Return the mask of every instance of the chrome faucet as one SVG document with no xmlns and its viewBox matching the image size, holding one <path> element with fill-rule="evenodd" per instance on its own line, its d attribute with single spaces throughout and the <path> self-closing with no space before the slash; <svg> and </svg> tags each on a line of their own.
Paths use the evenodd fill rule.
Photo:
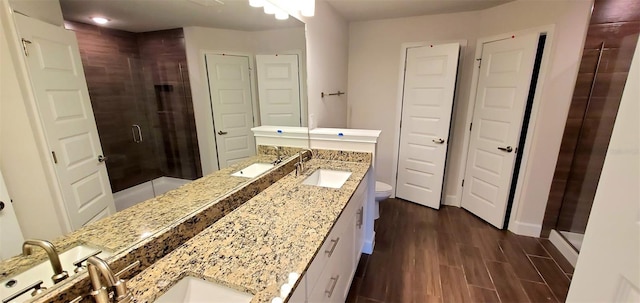
<svg viewBox="0 0 640 303">
<path fill-rule="evenodd" d="M 39 247 L 45 250 L 50 261 L 54 274 L 52 277 L 54 284 L 56 284 L 64 280 L 69 276 L 67 272 L 63 270 L 57 251 L 55 247 L 51 242 L 44 240 L 33 239 L 29 239 L 24 242 L 22 248 L 24 257 L 32 254 L 32 247 Z"/>
<path fill-rule="evenodd" d="M 133 301 L 133 296 L 126 285 L 125 280 L 119 278 L 119 275 L 133 267 L 139 265 L 139 261 L 138 261 L 124 269 L 116 275 L 111 269 L 105 261 L 96 256 L 90 256 L 87 260 L 89 274 L 93 289 L 91 293 L 97 303 L 110 303 L 109 294 L 110 288 L 114 288 L 115 293 L 114 302 L 121 303 L 128 303 Z M 106 282 L 106 286 L 102 286 L 101 275 Z"/>
<path fill-rule="evenodd" d="M 277 156 L 276 160 L 274 160 L 273 164 L 276 165 L 282 162 L 281 147 L 277 146 L 274 146 L 275 150 L 276 150 Z"/>
<path fill-rule="evenodd" d="M 310 149 L 305 149 L 300 151 L 299 150 L 298 156 L 299 154 L 298 161 L 295 166 L 296 168 L 296 176 L 301 176 L 304 171 L 304 161 L 303 154 L 306 150 L 307 151 L 310 153 L 309 156 L 309 160 L 311 159 L 313 155 L 313 151 Z"/>
</svg>

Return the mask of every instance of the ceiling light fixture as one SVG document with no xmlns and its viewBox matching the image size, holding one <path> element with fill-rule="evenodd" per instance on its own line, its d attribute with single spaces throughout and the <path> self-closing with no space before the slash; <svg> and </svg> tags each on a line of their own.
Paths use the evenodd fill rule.
<svg viewBox="0 0 640 303">
<path fill-rule="evenodd" d="M 278 9 L 275 14 L 275 18 L 278 20 L 285 20 L 289 18 L 289 14 L 285 12 L 282 10 Z"/>
<path fill-rule="evenodd" d="M 100 24 L 102 25 L 107 23 L 111 20 L 103 17 L 92 17 L 91 20 L 95 23 Z"/>
<path fill-rule="evenodd" d="M 249 0 L 249 2 L 250 6 L 258 8 L 264 6 L 264 0 Z"/>
<path fill-rule="evenodd" d="M 272 4 L 268 2 L 267 1 L 264 5 L 264 13 L 267 14 L 275 14 L 276 12 L 276 7 Z"/>
<path fill-rule="evenodd" d="M 315 15 L 315 0 L 248 0 L 251 7 L 263 7 L 265 14 L 275 14 L 276 19 L 281 20 L 287 20 L 290 14 L 296 14 L 299 12 L 301 16 L 312 17 Z"/>
</svg>

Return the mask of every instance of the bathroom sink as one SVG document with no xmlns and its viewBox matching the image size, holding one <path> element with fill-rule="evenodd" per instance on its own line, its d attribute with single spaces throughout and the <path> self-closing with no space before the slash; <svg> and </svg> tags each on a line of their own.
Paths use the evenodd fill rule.
<svg viewBox="0 0 640 303">
<path fill-rule="evenodd" d="M 30 285 L 40 280 L 43 281 L 42 286 L 48 288 L 53 287 L 53 282 L 51 278 L 53 275 L 53 269 L 48 259 L 26 271 L 11 277 L 4 279 L 0 282 L 0 300 L 4 299 Z M 94 253 L 101 250 L 97 248 L 86 245 L 78 245 L 58 255 L 63 268 L 68 273 L 70 277 L 74 275 L 75 267 L 73 263 Z M 30 292 L 29 292 L 10 302 L 23 302 L 31 298 Z M 103 250 L 98 256 L 104 259 L 110 257 L 113 253 Z M 37 251 L 40 248 L 32 248 Z"/>
<path fill-rule="evenodd" d="M 253 178 L 258 176 L 262 174 L 270 169 L 274 167 L 274 165 L 270 163 L 254 163 L 230 175 L 233 176 L 240 177 Z"/>
<path fill-rule="evenodd" d="M 249 303 L 253 297 L 253 295 L 207 281 L 193 277 L 187 276 L 173 286 L 164 294 L 154 301 L 157 303 L 201 302 L 224 303 Z"/>
<path fill-rule="evenodd" d="M 351 172 L 344 171 L 340 171 L 324 169 L 318 169 L 303 181 L 303 184 L 323 187 L 336 188 L 341 188 L 351 174 Z"/>
</svg>

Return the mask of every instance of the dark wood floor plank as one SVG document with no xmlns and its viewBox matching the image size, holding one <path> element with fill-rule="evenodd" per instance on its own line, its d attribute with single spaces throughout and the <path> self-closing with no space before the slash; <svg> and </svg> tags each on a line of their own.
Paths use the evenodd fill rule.
<svg viewBox="0 0 640 303">
<path fill-rule="evenodd" d="M 573 267 L 566 268 L 569 273 L 564 271 L 561 264 L 567 260 L 557 255 L 548 241 L 518 236 L 508 231 L 498 229 L 474 216 L 464 209 L 446 206 L 437 211 L 409 202 L 396 199 L 389 199 L 381 204 L 381 218 L 375 221 L 376 245 L 372 255 L 362 255 L 347 300 L 351 303 L 400 303 L 499 302 L 503 303 L 538 302 L 559 302 L 565 299 Z M 558 258 L 557 265 L 553 258 Z"/>
<path fill-rule="evenodd" d="M 551 257 L 555 260 L 564 272 L 569 274 L 573 274 L 574 268 L 566 259 L 558 249 L 547 239 L 540 239 L 540 242 L 547 251 Z"/>
<path fill-rule="evenodd" d="M 472 302 L 470 298 L 468 289 L 462 269 L 455 267 L 440 265 L 440 271 L 442 284 L 443 298 L 442 296 L 443 302 L 458 302 L 456 303 Z"/>
<path fill-rule="evenodd" d="M 468 244 L 473 243 L 473 239 L 471 234 L 469 222 L 474 219 L 470 217 L 471 215 L 467 214 L 465 210 L 461 209 L 457 209 L 450 212 L 450 216 L 449 218 L 451 223 L 453 234 L 455 238 L 457 243 Z"/>
<path fill-rule="evenodd" d="M 408 238 L 405 234 L 404 236 L 399 236 L 396 240 L 403 244 L 395 244 L 393 249 L 392 258 L 387 260 L 388 264 L 390 265 L 384 273 L 383 273 L 387 287 L 386 302 L 412 302 L 415 277 L 415 252 L 416 250 L 415 243 L 403 238 Z"/>
<path fill-rule="evenodd" d="M 361 256 L 357 266 L 356 271 L 354 276 L 360 278 L 362 278 L 364 275 L 366 271 L 366 267 L 369 256 L 368 254 L 364 254 L 364 252 Z"/>
<path fill-rule="evenodd" d="M 473 244 L 481 250 L 483 258 L 486 260 L 506 262 L 506 258 L 503 253 L 501 249 L 497 240 L 491 236 L 487 234 L 484 228 L 472 228 L 473 240 Z"/>
<path fill-rule="evenodd" d="M 530 302 L 519 280 L 510 264 L 501 262 L 487 262 L 486 264 L 495 285 L 499 297 L 502 302 Z"/>
<path fill-rule="evenodd" d="M 570 281 L 567 277 L 563 271 L 556 263 L 553 259 L 530 256 L 532 262 L 544 279 L 546 283 L 549 287 L 551 291 L 555 296 L 558 301 L 565 302 L 570 283 Z"/>
<path fill-rule="evenodd" d="M 469 286 L 470 293 L 471 295 L 471 299 L 473 302 L 480 303 L 496 303 L 500 302 L 500 301 L 497 294 L 495 290 L 491 290 L 474 286 Z"/>
<path fill-rule="evenodd" d="M 444 265 L 460 267 L 462 266 L 461 259 L 458 247 L 452 234 L 445 232 L 439 232 L 437 237 L 438 255 L 439 264 Z"/>
<path fill-rule="evenodd" d="M 441 298 L 442 294 L 440 275 L 439 264 L 437 255 L 429 251 L 423 251 L 417 250 L 415 254 L 415 267 L 414 290 L 414 301 L 416 300 L 420 302 L 419 298 L 424 297 L 425 301 L 429 295 L 430 296 Z"/>
<path fill-rule="evenodd" d="M 361 279 L 358 277 L 354 277 L 350 288 L 346 298 L 345 303 L 357 303 L 357 302 L 359 287 L 361 283 Z"/>
<path fill-rule="evenodd" d="M 367 274 L 363 277 L 357 295 L 382 301 L 386 300 L 386 295 L 387 289 L 386 280 L 387 266 L 390 255 L 383 252 L 378 251 L 374 249 L 373 255 L 370 255 L 366 270 Z"/>
<path fill-rule="evenodd" d="M 522 248 L 521 248 L 517 242 L 507 239 L 506 239 L 499 242 L 500 245 L 508 261 L 516 270 L 516 275 L 521 279 L 536 282 L 544 282 Z"/>
<path fill-rule="evenodd" d="M 383 301 L 380 301 L 365 297 L 359 296 L 357 302 L 358 303 L 383 303 Z"/>
<path fill-rule="evenodd" d="M 550 257 L 545 248 L 541 244 L 537 238 L 522 236 L 516 236 L 519 244 L 525 252 L 530 255 L 534 255 L 544 257 Z"/>
<path fill-rule="evenodd" d="M 468 245 L 460 245 L 460 254 L 467 283 L 473 285 L 490 289 L 494 289 L 494 286 L 485 266 L 480 249 L 476 247 Z"/>
<path fill-rule="evenodd" d="M 543 283 L 531 282 L 522 280 L 521 282 L 525 291 L 530 299 L 534 303 L 556 303 L 558 302 L 547 285 Z"/>
</svg>

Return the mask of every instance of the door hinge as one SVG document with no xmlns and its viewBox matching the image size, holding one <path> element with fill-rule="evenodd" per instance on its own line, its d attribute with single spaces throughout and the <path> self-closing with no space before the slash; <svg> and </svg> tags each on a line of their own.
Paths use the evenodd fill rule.
<svg viewBox="0 0 640 303">
<path fill-rule="evenodd" d="M 58 162 L 58 161 L 55 151 L 50 152 L 52 153 L 52 156 L 55 164 L 59 163 Z"/>
<path fill-rule="evenodd" d="M 462 182 L 462 187 L 464 187 L 464 183 L 465 179 L 463 179 Z"/>
<path fill-rule="evenodd" d="M 472 129 L 472 127 L 473 123 L 470 123 L 470 126 L 469 131 L 473 130 Z"/>
<path fill-rule="evenodd" d="M 27 46 L 32 43 L 32 42 L 26 39 L 22 38 L 21 40 L 23 48 L 23 50 L 25 54 L 25 56 L 29 56 L 28 48 Z"/>
<path fill-rule="evenodd" d="M 478 68 L 482 67 L 481 66 L 481 64 L 482 58 L 479 58 L 475 60 L 478 62 Z"/>
</svg>

